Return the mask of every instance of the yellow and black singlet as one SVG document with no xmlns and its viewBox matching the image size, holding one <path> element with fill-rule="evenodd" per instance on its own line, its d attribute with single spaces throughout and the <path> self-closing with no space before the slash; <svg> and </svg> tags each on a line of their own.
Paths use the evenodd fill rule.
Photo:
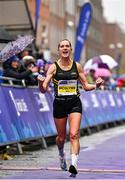
<svg viewBox="0 0 125 180">
<path fill-rule="evenodd" d="M 54 91 L 55 97 L 63 97 L 68 96 L 72 97 L 73 96 L 79 96 L 80 94 L 78 88 L 78 82 L 79 74 L 77 68 L 76 62 L 74 60 L 71 67 L 69 70 L 65 70 L 61 69 L 57 62 L 55 62 L 56 70 L 56 71 L 53 77 Z"/>
</svg>

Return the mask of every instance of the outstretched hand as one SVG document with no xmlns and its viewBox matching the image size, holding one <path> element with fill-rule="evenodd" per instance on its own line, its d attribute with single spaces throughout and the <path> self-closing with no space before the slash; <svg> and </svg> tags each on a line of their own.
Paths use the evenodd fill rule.
<svg viewBox="0 0 125 180">
<path fill-rule="evenodd" d="M 100 77 L 96 79 L 96 87 L 98 88 L 102 85 L 104 84 L 104 80 Z"/>
</svg>

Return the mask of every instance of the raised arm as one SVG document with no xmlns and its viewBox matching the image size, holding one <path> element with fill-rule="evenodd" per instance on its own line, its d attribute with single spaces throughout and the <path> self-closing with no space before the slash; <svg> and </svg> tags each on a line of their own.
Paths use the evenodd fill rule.
<svg viewBox="0 0 125 180">
<path fill-rule="evenodd" d="M 100 78 L 98 78 L 95 82 L 95 84 L 89 84 L 84 73 L 84 71 L 82 67 L 79 63 L 77 63 L 77 67 L 79 74 L 79 78 L 84 90 L 88 91 L 96 89 L 97 87 L 101 87 L 100 86 L 103 82 L 104 81 Z"/>
<path fill-rule="evenodd" d="M 40 76 L 42 75 L 38 76 L 37 80 L 38 78 L 38 83 L 40 91 L 43 93 L 45 93 L 47 91 L 48 87 L 49 84 L 52 78 L 55 71 L 55 66 L 53 63 L 49 68 L 47 72 L 46 77 L 44 77 Z"/>
</svg>

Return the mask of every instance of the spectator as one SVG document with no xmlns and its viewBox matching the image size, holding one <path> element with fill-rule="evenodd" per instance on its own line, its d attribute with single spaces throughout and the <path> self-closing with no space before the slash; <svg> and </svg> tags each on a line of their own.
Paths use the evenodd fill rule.
<svg viewBox="0 0 125 180">
<path fill-rule="evenodd" d="M 37 68 L 35 67 L 28 67 L 27 70 L 23 68 L 22 67 L 17 56 L 13 56 L 11 57 L 6 61 L 3 63 L 3 76 L 6 77 L 10 77 L 15 78 L 20 80 L 24 79 L 26 83 L 26 85 L 36 85 L 36 80 L 33 78 L 32 73 L 37 72 Z M 14 84 L 18 84 L 19 85 L 20 83 L 16 81 L 15 80 Z M 6 81 L 3 82 L 8 83 L 7 79 Z"/>
<path fill-rule="evenodd" d="M 112 77 L 110 77 L 109 80 L 109 85 L 108 89 L 111 90 L 116 90 L 117 86 L 117 81 Z"/>
<path fill-rule="evenodd" d="M 86 77 L 89 83 L 92 84 L 95 82 L 95 70 L 94 69 L 90 69 L 89 73 L 86 75 Z"/>
<path fill-rule="evenodd" d="M 26 50 L 24 50 L 20 53 L 20 57 L 21 59 L 26 56 L 29 56 L 29 51 L 25 49 Z"/>
<path fill-rule="evenodd" d="M 21 62 L 22 66 L 26 66 L 24 65 L 27 60 L 34 60 L 35 61 L 34 57 L 32 56 L 29 55 L 25 56 L 21 59 L 20 64 Z"/>
<path fill-rule="evenodd" d="M 26 60 L 24 64 L 24 67 L 27 69 L 36 67 L 37 71 L 33 73 L 32 72 L 32 76 L 35 80 L 35 84 L 33 85 L 38 85 L 37 77 L 39 73 L 38 72 L 38 68 L 36 64 L 34 59 L 28 59 L 30 60 Z"/>
<path fill-rule="evenodd" d="M 34 60 L 35 61 L 34 57 L 29 55 L 25 56 L 24 56 L 21 61 L 23 61 L 23 65 L 27 60 Z"/>
</svg>

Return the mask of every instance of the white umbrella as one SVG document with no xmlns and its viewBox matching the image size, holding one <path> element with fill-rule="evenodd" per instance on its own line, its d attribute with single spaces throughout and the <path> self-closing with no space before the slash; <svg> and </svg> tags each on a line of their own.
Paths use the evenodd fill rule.
<svg viewBox="0 0 125 180">
<path fill-rule="evenodd" d="M 84 70 L 96 69 L 95 68 L 97 64 L 97 68 L 98 68 L 98 64 L 100 63 L 104 63 L 108 65 L 107 66 L 110 68 L 108 69 L 112 69 L 117 66 L 118 66 L 118 64 L 111 56 L 107 55 L 102 55 L 98 56 L 88 60 L 85 64 L 84 66 Z"/>
<path fill-rule="evenodd" d="M 101 55 L 100 57 L 103 63 L 106 63 L 108 65 L 109 69 L 111 69 L 117 66 L 118 66 L 118 64 L 111 56 L 107 55 Z"/>
<path fill-rule="evenodd" d="M 84 70 L 87 70 L 94 69 L 94 70 L 98 68 L 98 64 L 96 63 L 93 64 L 93 59 L 89 59 L 85 64 L 84 66 Z"/>
</svg>

